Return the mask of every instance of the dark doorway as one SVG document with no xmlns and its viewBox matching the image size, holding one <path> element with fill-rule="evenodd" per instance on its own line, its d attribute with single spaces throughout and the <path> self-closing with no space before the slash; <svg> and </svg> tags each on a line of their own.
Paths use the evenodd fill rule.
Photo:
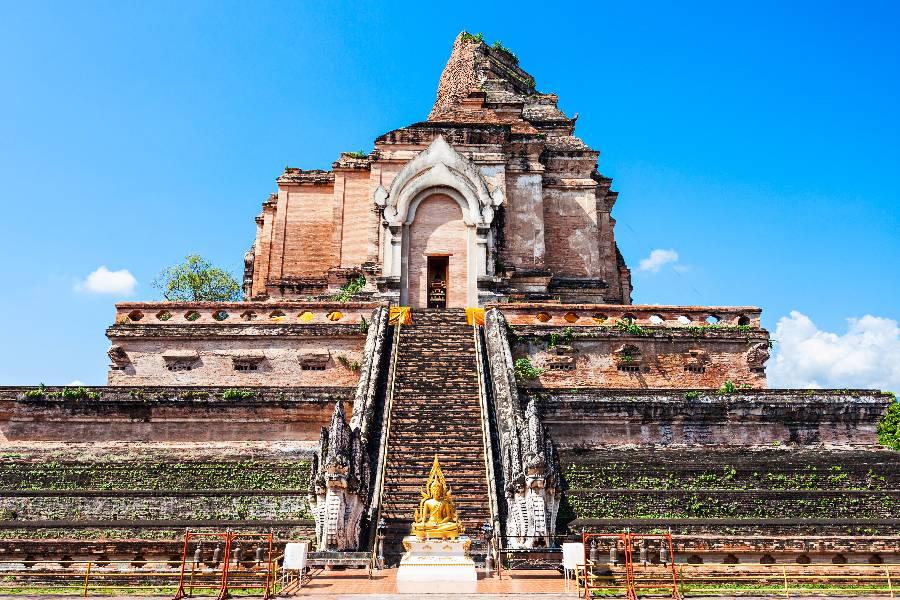
<svg viewBox="0 0 900 600">
<path fill-rule="evenodd" d="M 429 256 L 427 259 L 427 307 L 443 309 L 447 307 L 447 285 L 449 256 Z"/>
</svg>

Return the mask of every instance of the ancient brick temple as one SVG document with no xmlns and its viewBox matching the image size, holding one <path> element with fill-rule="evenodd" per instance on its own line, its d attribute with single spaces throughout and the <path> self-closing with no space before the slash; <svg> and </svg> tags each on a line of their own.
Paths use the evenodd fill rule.
<svg viewBox="0 0 900 600">
<path fill-rule="evenodd" d="M 109 330 L 109 386 L 88 389 L 0 388 L 0 420 L 5 458 L 0 466 L 0 556 L 15 559 L 177 555 L 182 530 L 271 529 L 281 541 L 309 538 L 320 550 L 372 552 L 381 522 L 387 561 L 395 560 L 435 452 L 454 491 L 463 525 L 473 534 L 488 524 L 502 548 L 554 547 L 563 536 L 589 531 L 673 531 L 677 562 L 694 564 L 900 562 L 900 464 L 897 453 L 879 446 L 874 430 L 893 397 L 876 390 L 767 390 L 765 368 L 771 343 L 755 306 L 632 306 L 630 273 L 615 241 L 611 181 L 597 171 L 598 153 L 574 135 L 575 121 L 557 109 L 557 96 L 541 92 L 511 53 L 463 33 L 456 40 L 427 120 L 381 135 L 368 155 L 343 153 L 329 172 L 286 168 L 256 221 L 256 239 L 245 257 L 244 303 L 119 303 Z"/>
</svg>

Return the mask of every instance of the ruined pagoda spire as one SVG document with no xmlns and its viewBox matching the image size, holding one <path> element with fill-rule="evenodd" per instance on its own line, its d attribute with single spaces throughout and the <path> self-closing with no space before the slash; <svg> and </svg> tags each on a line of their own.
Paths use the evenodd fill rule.
<svg viewBox="0 0 900 600">
<path fill-rule="evenodd" d="M 439 81 L 437 98 L 428 119 L 430 122 L 451 119 L 458 109 L 473 99 L 486 99 L 490 102 L 523 102 L 527 96 L 535 94 L 534 79 L 518 66 L 518 59 L 508 50 L 499 46 L 490 47 L 482 40 L 480 35 L 474 36 L 466 32 L 461 32 L 455 40 L 451 54 Z"/>
</svg>

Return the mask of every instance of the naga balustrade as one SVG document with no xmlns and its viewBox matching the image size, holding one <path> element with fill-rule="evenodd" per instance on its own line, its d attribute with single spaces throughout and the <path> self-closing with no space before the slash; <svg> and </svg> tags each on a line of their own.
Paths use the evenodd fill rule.
<svg viewBox="0 0 900 600">
<path fill-rule="evenodd" d="M 230 325 L 241 324 L 254 326 L 288 324 L 362 324 L 364 320 L 370 320 L 372 311 L 382 304 L 373 302 L 317 302 L 284 301 L 280 302 L 130 302 L 116 304 L 115 325 L 161 326 L 166 325 Z"/>
<path fill-rule="evenodd" d="M 487 308 L 498 308 L 511 326 L 537 326 L 615 326 L 620 323 L 665 327 L 688 327 L 707 326 L 760 328 L 761 308 L 746 306 L 701 306 L 577 304 L 536 303 L 489 304 Z"/>
</svg>

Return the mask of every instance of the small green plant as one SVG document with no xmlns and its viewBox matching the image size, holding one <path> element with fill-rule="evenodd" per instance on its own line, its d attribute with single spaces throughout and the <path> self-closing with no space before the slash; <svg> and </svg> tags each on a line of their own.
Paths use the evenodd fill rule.
<svg viewBox="0 0 900 600">
<path fill-rule="evenodd" d="M 354 152 L 345 152 L 344 154 L 349 157 L 357 159 L 366 159 L 369 154 L 362 150 L 359 150 Z"/>
<path fill-rule="evenodd" d="M 351 280 L 346 283 L 340 288 L 340 292 L 332 297 L 333 300 L 344 303 L 348 302 L 365 287 L 366 282 L 365 277 L 361 276 Z"/>
<path fill-rule="evenodd" d="M 502 52 L 508 55 L 514 62 L 518 63 L 518 57 L 510 49 L 503 45 L 503 44 L 500 40 L 496 40 L 491 46 L 492 49 Z"/>
<path fill-rule="evenodd" d="M 209 397 L 209 393 L 204 391 L 187 391 L 180 394 L 180 398 L 187 400 L 193 400 L 206 399 Z"/>
<path fill-rule="evenodd" d="M 483 33 L 479 32 L 475 34 L 471 34 L 467 32 L 463 32 L 461 35 L 461 39 L 464 41 L 472 41 L 480 43 L 484 41 Z"/>
<path fill-rule="evenodd" d="M 548 343 L 548 349 L 551 349 L 561 344 L 570 345 L 574 337 L 574 330 L 570 326 L 563 329 L 562 334 L 554 333 L 549 334 Z"/>
<path fill-rule="evenodd" d="M 533 380 L 538 378 L 545 370 L 541 368 L 534 367 L 529 358 L 518 358 L 514 364 L 514 368 L 515 376 L 519 379 Z"/>
<path fill-rule="evenodd" d="M 337 359 L 340 364 L 349 370 L 354 373 L 359 371 L 361 367 L 360 363 L 357 361 L 352 361 L 345 355 L 342 354 L 337 356 Z"/>
<path fill-rule="evenodd" d="M 99 399 L 102 395 L 98 392 L 89 391 L 85 386 L 71 387 L 66 387 L 58 391 L 48 392 L 43 383 L 39 388 L 26 392 L 25 397 L 34 399 L 43 398 L 53 398 L 70 400 L 89 399 Z"/>
<path fill-rule="evenodd" d="M 46 394 L 46 387 L 44 383 L 41 383 L 38 388 L 28 390 L 24 393 L 25 398 L 32 399 L 38 399 L 43 398 Z"/>
<path fill-rule="evenodd" d="M 644 337 L 650 335 L 650 332 L 635 323 L 629 319 L 621 319 L 616 322 L 616 327 L 624 333 L 631 335 Z"/>
<path fill-rule="evenodd" d="M 364 316 L 361 316 L 361 320 L 359 324 L 359 330 L 363 335 L 367 335 L 370 327 L 370 324 Z"/>
<path fill-rule="evenodd" d="M 900 402 L 897 401 L 895 395 L 890 393 L 894 400 L 888 408 L 877 427 L 877 438 L 879 443 L 894 450 L 900 450 Z"/>
<path fill-rule="evenodd" d="M 232 399 L 249 399 L 255 397 L 255 392 L 251 390 L 244 390 L 231 388 L 223 391 L 223 399 L 229 400 Z"/>
<path fill-rule="evenodd" d="M 699 398 L 700 396 L 700 392 L 695 390 L 691 390 L 684 393 L 684 398 L 687 400 L 695 400 Z"/>
<path fill-rule="evenodd" d="M 62 391 L 56 393 L 61 397 L 65 399 L 98 399 L 101 393 L 89 391 L 85 386 L 80 386 L 75 388 L 64 387 Z"/>
<path fill-rule="evenodd" d="M 743 389 L 747 389 L 750 387 L 746 384 L 736 384 L 730 379 L 724 382 L 717 390 L 717 394 L 722 395 L 732 394 L 737 392 Z"/>
</svg>

